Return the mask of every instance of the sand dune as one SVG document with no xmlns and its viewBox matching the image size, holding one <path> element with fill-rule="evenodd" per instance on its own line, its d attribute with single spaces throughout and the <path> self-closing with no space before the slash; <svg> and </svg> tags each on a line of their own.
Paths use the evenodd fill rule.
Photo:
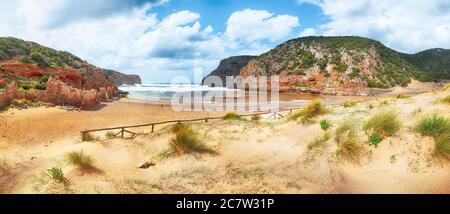
<svg viewBox="0 0 450 214">
<path fill-rule="evenodd" d="M 192 127 L 199 135 L 202 141 L 218 154 L 189 154 L 178 156 L 163 156 L 173 135 L 165 128 L 159 128 L 154 134 L 142 128 L 142 133 L 134 139 L 106 139 L 103 132 L 96 135 L 98 139 L 91 142 L 80 142 L 78 132 L 81 128 L 128 123 L 138 123 L 149 119 L 156 120 L 175 116 L 194 117 L 206 114 L 203 112 L 179 113 L 157 107 L 149 107 L 144 104 L 134 105 L 125 101 L 110 103 L 97 112 L 69 112 L 52 108 L 39 108 L 20 111 L 12 110 L 3 113 L 0 159 L 5 162 L 0 175 L 1 192 L 6 193 L 450 193 L 450 165 L 448 161 L 435 158 L 432 154 L 434 143 L 433 139 L 419 135 L 409 128 L 423 115 L 437 113 L 450 116 L 448 105 L 434 102 L 439 98 L 445 96 L 448 92 L 422 94 L 406 99 L 390 99 L 388 104 L 381 104 L 381 100 L 364 101 L 351 108 L 345 108 L 340 105 L 330 106 L 330 113 L 319 117 L 316 121 L 326 118 L 337 124 L 347 118 L 362 122 L 370 115 L 383 109 L 395 109 L 403 122 L 401 130 L 393 136 L 386 139 L 377 148 L 366 146 L 366 152 L 359 163 L 352 163 L 336 158 L 336 144 L 332 136 L 321 148 L 308 150 L 307 145 L 323 133 L 317 122 L 305 125 L 283 118 L 254 121 L 212 121 L 208 123 L 193 123 Z M 88 174 L 69 165 L 63 160 L 68 151 L 82 151 L 95 158 L 95 167 L 99 170 Z M 43 173 L 52 166 L 62 167 L 71 186 L 67 186 L 50 181 Z M 140 169 L 136 166 L 143 161 L 152 161 L 155 165 L 147 169 Z M 360 132 L 362 144 L 367 137 L 364 132 Z M 116 111 L 126 106 L 127 111 Z M 368 108 L 369 103 L 375 105 L 373 109 Z M 220 115 L 224 112 L 208 113 Z M 334 133 L 335 125 L 329 132 Z"/>
</svg>

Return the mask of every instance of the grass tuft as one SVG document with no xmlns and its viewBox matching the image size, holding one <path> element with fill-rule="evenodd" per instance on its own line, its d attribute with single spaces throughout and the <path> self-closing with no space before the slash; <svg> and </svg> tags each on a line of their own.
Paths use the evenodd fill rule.
<svg viewBox="0 0 450 214">
<path fill-rule="evenodd" d="M 329 133 L 328 132 L 324 132 L 323 136 L 318 137 L 314 139 L 314 141 L 307 145 L 307 149 L 309 150 L 313 150 L 315 148 L 322 147 L 331 137 Z"/>
<path fill-rule="evenodd" d="M 227 113 L 223 118 L 223 120 L 242 120 L 242 117 L 236 113 L 234 112 L 229 112 L 231 113 Z"/>
<path fill-rule="evenodd" d="M 373 116 L 366 122 L 364 126 L 364 130 L 369 131 L 369 130 L 373 132 L 377 133 L 383 137 L 387 136 L 391 136 L 397 132 L 400 128 L 401 127 L 401 123 L 397 116 L 397 113 L 393 111 L 384 111 L 378 113 Z"/>
<path fill-rule="evenodd" d="M 84 132 L 83 134 L 82 132 L 82 140 L 83 142 L 87 142 L 95 140 L 95 139 L 94 135 L 88 132 Z"/>
<path fill-rule="evenodd" d="M 113 132 L 109 131 L 107 132 L 106 132 L 105 136 L 107 139 L 111 139 L 115 138 L 115 134 Z"/>
<path fill-rule="evenodd" d="M 364 151 L 364 147 L 359 142 L 359 138 L 357 132 L 357 127 L 354 121 L 348 119 L 340 124 L 336 130 L 335 139 L 338 145 L 338 148 L 336 152 L 337 157 L 346 160 L 354 162 L 358 162 Z"/>
<path fill-rule="evenodd" d="M 73 151 L 66 154 L 66 159 L 68 163 L 79 168 L 80 169 L 85 170 L 94 169 L 94 163 L 95 161 L 91 156 L 87 155 L 82 151 L 77 152 Z"/>
<path fill-rule="evenodd" d="M 351 100 L 349 101 L 344 102 L 343 106 L 346 108 L 353 107 L 357 105 L 358 103 L 358 101 Z"/>
<path fill-rule="evenodd" d="M 259 114 L 254 114 L 256 115 L 252 115 L 251 120 L 256 121 L 262 120 L 261 119 L 261 115 Z"/>
<path fill-rule="evenodd" d="M 214 151 L 205 146 L 200 140 L 197 133 L 191 129 L 189 125 L 180 123 L 173 126 L 172 129 L 172 133 L 176 135 L 172 138 L 170 144 L 169 143 L 170 148 L 173 152 L 177 154 L 196 153 L 214 153 Z"/>
<path fill-rule="evenodd" d="M 394 97 L 396 97 L 396 99 L 406 99 L 411 97 L 408 95 L 402 94 L 398 94 Z"/>
<path fill-rule="evenodd" d="M 441 99 L 440 100 L 441 103 L 448 104 L 450 105 L 450 94 L 445 97 Z"/>
<path fill-rule="evenodd" d="M 304 123 L 309 123 L 316 117 L 320 115 L 323 115 L 329 112 L 321 100 L 316 99 L 316 100 L 311 101 L 307 106 L 302 109 L 295 112 L 288 117 L 289 120 L 296 120 L 301 117 L 301 122 Z"/>
<path fill-rule="evenodd" d="M 433 137 L 437 137 L 442 134 L 450 132 L 450 121 L 449 119 L 444 117 L 445 116 L 432 115 L 434 116 L 426 116 L 419 120 L 416 124 L 414 128 L 415 130 L 423 135 L 431 136 Z"/>
<path fill-rule="evenodd" d="M 449 159 L 450 161 L 450 133 L 448 132 L 447 132 L 440 135 L 435 139 L 435 143 L 434 152 L 436 156 Z"/>
</svg>

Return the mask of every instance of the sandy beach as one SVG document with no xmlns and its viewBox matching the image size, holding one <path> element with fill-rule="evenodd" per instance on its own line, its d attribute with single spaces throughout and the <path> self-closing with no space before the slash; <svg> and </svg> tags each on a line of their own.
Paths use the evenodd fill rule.
<svg viewBox="0 0 450 214">
<path fill-rule="evenodd" d="M 153 102 L 124 98 L 118 101 L 103 103 L 99 107 L 86 111 L 70 111 L 54 107 L 37 107 L 23 110 L 11 109 L 0 113 L 0 193 L 7 193 L 450 193 L 450 166 L 448 161 L 437 160 L 432 156 L 433 140 L 412 131 L 411 128 L 420 116 L 437 113 L 446 116 L 450 116 L 449 106 L 435 101 L 445 96 L 449 92 L 428 92 L 401 99 L 395 99 L 395 92 L 377 97 L 319 97 L 324 101 L 331 99 L 330 112 L 316 119 L 328 119 L 337 124 L 348 118 L 361 122 L 374 113 L 385 110 L 396 110 L 403 123 L 401 130 L 393 136 L 386 139 L 376 148 L 366 146 L 367 152 L 358 164 L 339 160 L 335 157 L 336 145 L 331 138 L 322 149 L 309 151 L 307 145 L 322 133 L 317 122 L 305 125 L 285 118 L 269 119 L 267 114 L 257 122 L 251 120 L 239 121 L 226 121 L 218 120 L 191 124 L 203 143 L 214 150 L 216 154 L 190 154 L 166 157 L 162 154 L 167 148 L 172 135 L 166 126 L 158 126 L 153 134 L 148 127 L 133 130 L 140 135 L 133 139 L 107 138 L 104 133 L 96 133 L 94 141 L 82 142 L 80 138 L 80 130 L 139 124 L 175 119 L 186 119 L 221 116 L 227 113 L 214 111 L 182 112 L 173 111 L 165 102 Z M 95 167 L 99 170 L 94 173 L 85 173 L 65 163 L 65 154 L 71 151 L 83 151 L 95 159 Z M 45 174 L 47 168 L 60 166 L 71 185 L 67 186 L 48 180 Z M 302 96 L 286 95 L 279 104 L 285 107 L 306 105 L 310 99 L 298 100 Z M 140 169 L 136 166 L 143 161 L 149 161 L 155 165 L 147 169 Z M 341 104 L 349 100 L 358 100 L 357 104 L 348 108 Z M 435 87 L 420 85 L 430 91 Z M 333 126 L 330 132 L 334 132 L 337 127 Z M 405 88 L 397 93 L 404 93 Z M 286 117 L 289 112 L 282 112 Z M 359 134 L 364 138 L 364 131 Z"/>
</svg>

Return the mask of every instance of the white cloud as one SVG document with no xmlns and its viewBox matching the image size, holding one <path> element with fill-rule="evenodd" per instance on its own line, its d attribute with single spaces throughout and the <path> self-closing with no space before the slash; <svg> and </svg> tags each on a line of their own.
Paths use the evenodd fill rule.
<svg viewBox="0 0 450 214">
<path fill-rule="evenodd" d="M 246 9 L 246 10 L 234 12 L 229 18 L 227 24 L 227 28 L 225 34 L 228 37 L 233 40 L 239 40 L 247 42 L 253 42 L 262 40 L 266 39 L 273 41 L 280 39 L 290 34 L 292 29 L 298 26 L 299 22 L 298 18 L 293 16 L 287 15 L 275 15 L 267 11 L 263 10 L 256 10 Z"/>
<path fill-rule="evenodd" d="M 127 11 L 113 12 L 97 17 L 83 14 L 81 18 L 73 20 L 70 14 L 65 22 L 58 24 L 54 23 L 56 15 L 47 14 L 51 11 L 61 16 L 66 7 L 63 3 L 69 0 L 50 0 L 55 2 L 42 4 L 41 0 L 20 0 L 4 2 L 0 10 L 0 18 L 4 18 L 0 24 L 0 36 L 11 36 L 39 43 L 56 49 L 69 51 L 93 64 L 104 68 L 113 69 L 127 73 L 137 73 L 143 77 L 144 82 L 159 82 L 170 81 L 171 76 L 183 74 L 193 77 L 194 68 L 202 68 L 203 71 L 208 72 L 215 68 L 220 60 L 233 55 L 244 54 L 259 54 L 270 48 L 262 41 L 281 39 L 291 32 L 292 27 L 298 25 L 298 19 L 294 17 L 283 15 L 276 16 L 266 11 L 253 11 L 259 17 L 251 17 L 254 22 L 247 22 L 245 27 L 255 33 L 261 31 L 260 35 L 252 36 L 245 31 L 240 32 L 236 31 L 232 37 L 228 34 L 215 32 L 212 26 L 202 26 L 200 14 L 186 10 L 173 13 L 161 18 L 152 12 L 154 4 L 144 4 L 138 7 L 129 7 Z M 229 29 L 236 29 L 234 17 L 230 16 Z M 250 43 L 242 42 L 242 37 L 248 39 Z M 102 4 L 93 4 L 97 7 L 103 8 Z M 243 14 L 253 10 L 242 11 Z"/>
<path fill-rule="evenodd" d="M 302 31 L 299 35 L 299 37 L 313 36 L 316 35 L 317 31 L 316 33 L 316 29 L 312 28 L 306 28 L 306 29 Z"/>
<path fill-rule="evenodd" d="M 450 2 L 447 0 L 419 0 L 415 1 L 403 0 L 394 1 L 388 0 L 381 0 L 377 1 L 363 0 L 358 1 L 346 0 L 334 1 L 336 0 L 299 0 L 299 2 L 316 4 L 322 8 L 324 15 L 328 16 L 331 21 L 321 26 L 324 35 L 356 35 L 369 37 L 379 40 L 390 47 L 400 51 L 411 52 L 415 52 L 434 47 L 450 48 Z"/>
</svg>

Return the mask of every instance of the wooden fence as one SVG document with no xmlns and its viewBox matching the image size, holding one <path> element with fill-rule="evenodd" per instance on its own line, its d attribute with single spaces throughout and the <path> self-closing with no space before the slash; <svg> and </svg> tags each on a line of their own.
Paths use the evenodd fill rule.
<svg viewBox="0 0 450 214">
<path fill-rule="evenodd" d="M 210 120 L 216 120 L 225 118 L 221 116 L 222 117 L 209 117 L 194 119 L 189 119 L 171 120 L 151 123 L 136 125 L 122 126 L 118 127 L 114 127 L 95 129 L 85 130 L 81 131 L 81 135 L 83 142 L 92 138 L 90 134 L 93 132 L 108 131 L 119 130 L 118 132 L 113 134 L 115 137 L 119 136 L 123 139 L 126 132 L 131 135 L 129 138 L 134 138 L 137 134 L 126 129 L 134 128 L 147 127 L 151 127 L 151 132 L 154 133 L 155 126 L 160 125 L 175 123 L 192 122 L 197 122 L 202 121 L 207 122 Z M 238 115 L 241 117 L 258 116 L 256 115 L 272 114 L 271 117 L 285 117 L 279 113 L 283 112 L 288 111 L 290 115 L 294 109 L 295 110 L 303 107 L 297 107 L 295 108 L 288 108 L 277 111 L 269 111 L 254 113 L 246 114 L 242 114 Z"/>
</svg>

